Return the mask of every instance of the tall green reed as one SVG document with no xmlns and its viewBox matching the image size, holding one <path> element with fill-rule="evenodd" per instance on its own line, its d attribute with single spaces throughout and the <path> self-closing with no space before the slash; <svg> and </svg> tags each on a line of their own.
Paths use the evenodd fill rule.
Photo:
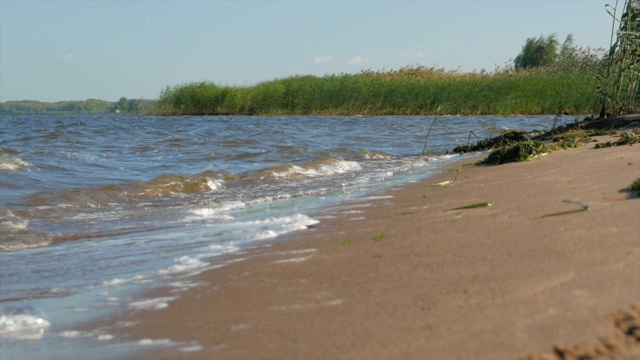
<svg viewBox="0 0 640 360">
<path fill-rule="evenodd" d="M 497 70 L 493 73 L 448 71 L 440 68 L 413 66 L 397 70 L 379 71 L 366 70 L 356 74 L 342 74 L 319 77 L 298 75 L 262 83 L 249 87 L 225 87 L 207 82 L 185 84 L 166 88 L 161 94 L 158 106 L 162 115 L 256 114 L 261 115 L 286 114 L 355 115 L 422 115 L 433 114 L 437 111 L 441 114 L 555 114 L 560 106 L 564 105 L 566 112 L 577 114 L 592 113 L 597 110 L 598 96 L 596 88 L 596 72 L 591 70 L 583 71 L 577 67 L 557 68 L 539 68 L 517 71 L 510 69 Z"/>
<path fill-rule="evenodd" d="M 622 7 L 622 12 L 618 18 L 618 0 L 614 7 L 606 5 L 605 9 L 612 18 L 611 38 L 609 51 L 603 67 L 598 75 L 599 83 L 598 89 L 601 95 L 600 118 L 608 114 L 617 115 L 640 110 L 640 0 L 625 0 Z M 619 29 L 616 31 L 616 24 Z"/>
</svg>

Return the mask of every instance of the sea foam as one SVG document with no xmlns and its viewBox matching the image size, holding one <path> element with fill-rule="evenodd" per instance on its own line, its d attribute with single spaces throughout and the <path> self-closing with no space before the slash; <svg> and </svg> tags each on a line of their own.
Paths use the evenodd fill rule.
<svg viewBox="0 0 640 360">
<path fill-rule="evenodd" d="M 43 311 L 31 305 L 16 307 L 11 307 L 4 309 L 0 316 L 0 337 L 5 337 L 23 340 L 38 340 L 42 338 L 46 329 L 51 325 Z"/>
</svg>

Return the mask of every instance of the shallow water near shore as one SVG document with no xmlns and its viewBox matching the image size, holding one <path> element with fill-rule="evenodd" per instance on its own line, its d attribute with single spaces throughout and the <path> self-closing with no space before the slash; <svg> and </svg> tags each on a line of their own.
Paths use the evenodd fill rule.
<svg viewBox="0 0 640 360">
<path fill-rule="evenodd" d="M 0 273 L 0 343 L 3 359 L 79 358 L 87 348 L 108 347 L 110 358 L 126 349 L 150 346 L 179 346 L 187 351 L 197 349 L 198 344 L 174 344 L 150 341 L 133 344 L 121 343 L 108 333 L 75 331 L 80 324 L 126 309 L 153 311 L 170 305 L 172 299 L 140 299 L 140 292 L 162 284 L 173 284 L 177 293 L 194 285 L 188 275 L 225 265 L 221 255 L 242 252 L 246 247 L 276 241 L 280 235 L 307 228 L 320 220 L 313 217 L 324 208 L 445 171 L 450 163 L 466 158 L 444 152 L 468 141 L 471 132 L 483 139 L 506 129 L 539 130 L 552 128 L 554 116 L 503 117 L 489 116 L 442 116 L 433 127 L 428 143 L 429 155 L 422 155 L 425 137 L 433 121 L 433 116 L 326 117 L 296 116 L 145 117 L 122 115 L 1 115 L 0 125 L 0 260 L 3 269 Z M 567 115 L 558 125 L 577 119 Z"/>
</svg>

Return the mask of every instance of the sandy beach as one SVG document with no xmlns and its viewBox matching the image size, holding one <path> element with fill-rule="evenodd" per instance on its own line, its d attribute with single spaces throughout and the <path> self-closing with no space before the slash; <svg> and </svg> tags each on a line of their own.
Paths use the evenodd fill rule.
<svg viewBox="0 0 640 360">
<path fill-rule="evenodd" d="M 168 339 L 182 345 L 171 347 L 142 347 L 135 359 L 460 359 L 577 358 L 580 353 L 609 358 L 640 359 L 640 198 L 624 190 L 640 175 L 640 145 L 595 149 L 591 143 L 581 148 L 555 152 L 534 161 L 496 166 L 462 166 L 454 185 L 435 187 L 429 185 L 456 177 L 454 171 L 316 214 L 321 223 L 271 244 L 263 244 L 230 258 L 238 261 L 187 280 L 201 284 L 177 295 L 170 286 L 152 291 L 146 298 L 179 296 L 164 309 L 126 312 L 91 327 L 101 328 L 118 338 L 131 341 Z M 455 210 L 451 209 L 490 201 L 493 206 Z M 569 212 L 582 209 L 581 204 L 589 207 L 588 211 Z"/>
</svg>

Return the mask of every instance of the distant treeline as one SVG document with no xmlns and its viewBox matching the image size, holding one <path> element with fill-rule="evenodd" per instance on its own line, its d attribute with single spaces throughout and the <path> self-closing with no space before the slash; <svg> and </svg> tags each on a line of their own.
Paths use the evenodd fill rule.
<svg viewBox="0 0 640 360">
<path fill-rule="evenodd" d="M 91 99 L 79 101 L 44 102 L 27 100 L 0 102 L 0 114 L 39 113 L 123 113 L 146 114 L 153 113 L 155 110 L 156 100 L 128 99 L 123 97 L 116 102 L 112 102 L 96 99 Z"/>
</svg>

